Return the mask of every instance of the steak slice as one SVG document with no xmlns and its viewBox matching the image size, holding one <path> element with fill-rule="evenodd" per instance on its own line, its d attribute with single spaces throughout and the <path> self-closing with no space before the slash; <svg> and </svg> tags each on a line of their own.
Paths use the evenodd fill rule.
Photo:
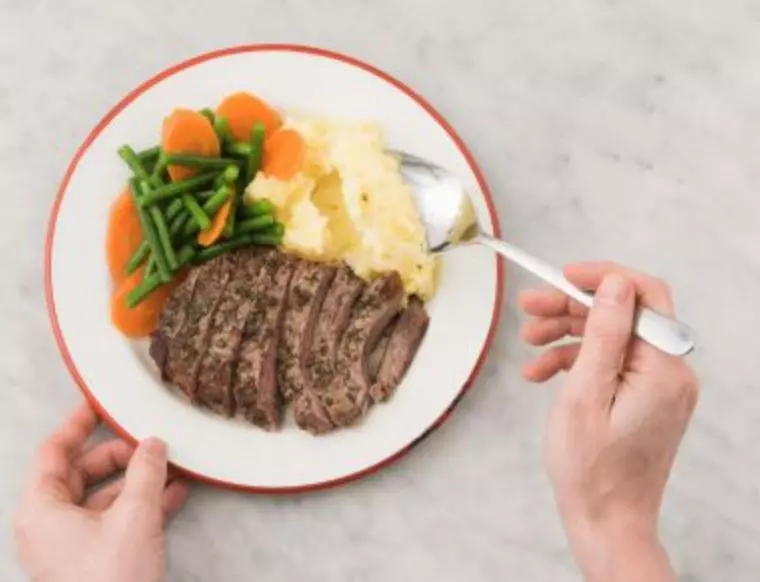
<svg viewBox="0 0 760 582">
<path fill-rule="evenodd" d="M 246 319 L 239 351 L 239 358 L 233 375 L 232 392 L 235 402 L 237 415 L 267 430 L 273 430 L 279 426 L 281 415 L 281 403 L 276 382 L 276 358 L 282 320 L 290 282 L 296 261 L 274 251 L 263 258 L 261 275 L 256 283 L 256 297 Z"/>
<path fill-rule="evenodd" d="M 339 267 L 334 280 L 324 301 L 314 333 L 312 352 L 309 367 L 316 391 L 326 389 L 332 379 L 334 362 L 338 346 L 351 317 L 353 306 L 365 287 L 364 283 L 347 265 L 343 264 Z"/>
<path fill-rule="evenodd" d="M 309 360 L 315 324 L 327 292 L 336 274 L 336 268 L 307 261 L 300 261 L 292 277 L 282 331 L 282 336 L 278 347 L 277 378 L 280 392 L 286 402 L 290 402 L 306 387 L 310 380 L 305 370 Z"/>
<path fill-rule="evenodd" d="M 168 381 L 166 366 L 169 353 L 169 345 L 184 324 L 188 307 L 193 298 L 200 270 L 194 268 L 187 277 L 175 290 L 165 303 L 159 318 L 156 330 L 151 333 L 150 338 L 149 354 L 157 365 L 164 381 Z"/>
<path fill-rule="evenodd" d="M 201 362 L 196 394 L 198 402 L 206 406 L 216 413 L 230 417 L 233 413 L 234 403 L 231 391 L 232 378 L 239 351 L 245 323 L 257 295 L 251 291 L 256 285 L 257 278 L 261 270 L 261 259 L 263 251 L 254 247 L 250 247 L 237 252 L 237 266 L 234 277 L 227 287 L 221 299 L 213 319 L 207 351 Z"/>
<path fill-rule="evenodd" d="M 337 268 L 337 272 L 324 300 L 321 311 L 318 316 L 313 336 L 312 349 L 307 352 L 306 377 L 306 384 L 300 393 L 294 398 L 293 409 L 295 421 L 299 427 L 316 435 L 331 431 L 335 426 L 328 416 L 319 394 L 328 387 L 333 376 L 334 359 L 340 339 L 349 321 L 353 305 L 364 287 L 364 283 L 357 277 L 347 265 L 343 264 Z"/>
<path fill-rule="evenodd" d="M 371 383 L 375 382 L 388 346 L 390 338 L 397 323 L 400 316 L 396 316 L 384 329 L 379 339 L 375 348 L 369 354 L 367 363 L 368 377 Z"/>
<path fill-rule="evenodd" d="M 180 389 L 192 402 L 196 402 L 197 381 L 201 362 L 208 346 L 209 334 L 217 307 L 228 284 L 235 267 L 234 258 L 230 255 L 223 255 L 197 269 L 197 280 L 192 298 L 187 307 L 184 323 L 170 342 L 165 368 L 166 377 Z"/>
<path fill-rule="evenodd" d="M 386 401 L 400 383 L 414 358 L 427 330 L 429 322 L 429 317 L 421 300 L 413 296 L 399 318 L 389 338 L 387 347 L 374 383 L 369 391 L 374 402 Z"/>
<path fill-rule="evenodd" d="M 381 275 L 368 285 L 357 302 L 350 322 L 341 340 L 335 363 L 335 375 L 326 393 L 321 396 L 328 414 L 336 426 L 349 426 L 357 420 L 367 411 L 370 384 L 367 367 L 367 361 L 369 354 L 375 347 L 384 329 L 401 309 L 404 298 L 403 284 L 397 272 Z"/>
</svg>

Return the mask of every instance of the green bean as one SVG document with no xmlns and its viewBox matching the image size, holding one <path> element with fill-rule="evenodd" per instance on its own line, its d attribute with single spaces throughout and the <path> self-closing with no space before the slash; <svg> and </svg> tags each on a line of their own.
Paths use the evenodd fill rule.
<svg viewBox="0 0 760 582">
<path fill-rule="evenodd" d="M 126 304 L 129 309 L 134 308 L 161 285 L 162 281 L 158 273 L 148 275 L 133 289 L 126 295 Z"/>
<path fill-rule="evenodd" d="M 202 208 L 208 216 L 214 216 L 229 197 L 232 191 L 230 186 L 223 185 L 215 191 L 213 195 L 205 201 Z"/>
<path fill-rule="evenodd" d="M 236 230 L 241 233 L 249 233 L 258 232 L 274 225 L 275 223 L 274 217 L 270 214 L 267 214 L 239 222 L 236 226 Z"/>
<path fill-rule="evenodd" d="M 269 233 L 264 232 L 260 233 L 254 233 L 250 235 L 251 239 L 251 244 L 263 246 L 277 246 L 281 244 L 283 239 L 282 235 L 280 235 Z"/>
<path fill-rule="evenodd" d="M 219 116 L 215 118 L 213 123 L 214 129 L 220 141 L 223 142 L 227 140 L 229 136 L 229 124 L 227 118 L 223 116 Z"/>
<path fill-rule="evenodd" d="M 197 252 L 193 259 L 193 263 L 200 263 L 205 262 L 227 252 L 252 244 L 253 236 L 251 235 L 244 235 L 207 247 Z"/>
<path fill-rule="evenodd" d="M 248 218 L 252 218 L 266 214 L 273 213 L 274 207 L 270 201 L 266 199 L 255 200 L 252 204 L 244 204 L 239 208 L 239 213 Z"/>
<path fill-rule="evenodd" d="M 156 261 L 158 272 L 161 279 L 167 282 L 171 277 L 171 272 L 165 256 L 163 250 L 155 225 L 149 213 L 142 205 L 142 199 L 145 195 L 136 178 L 130 179 L 130 190 L 135 201 L 142 230 L 144 236 Z"/>
<path fill-rule="evenodd" d="M 163 176 L 166 170 L 168 163 L 166 154 L 162 151 L 160 151 L 159 155 L 150 177 L 150 183 L 152 187 L 159 188 L 164 185 Z"/>
<path fill-rule="evenodd" d="M 177 215 L 172 221 L 169 227 L 169 232 L 173 240 L 177 239 L 179 234 L 182 232 L 185 225 L 190 218 L 190 214 L 186 211 L 181 212 L 183 213 Z"/>
<path fill-rule="evenodd" d="M 185 167 L 214 170 L 225 169 L 229 166 L 233 166 L 241 164 L 240 160 L 225 158 L 220 158 L 197 156 L 174 154 L 166 155 L 166 160 L 168 164 L 177 165 Z"/>
<path fill-rule="evenodd" d="M 129 275 L 136 271 L 139 266 L 143 263 L 150 254 L 150 248 L 147 242 L 144 239 L 138 248 L 129 260 L 125 267 L 125 273 Z"/>
<path fill-rule="evenodd" d="M 148 209 L 155 224 L 159 239 L 169 267 L 172 271 L 176 270 L 178 266 L 167 224 L 163 215 L 157 206 L 153 206 Z"/>
<path fill-rule="evenodd" d="M 157 264 L 155 258 L 151 255 L 147 263 L 144 275 L 145 278 L 155 273 L 157 268 Z"/>
<path fill-rule="evenodd" d="M 224 184 L 233 184 L 238 178 L 240 174 L 240 169 L 238 165 L 230 165 L 225 168 L 223 172 L 218 175 L 215 180 L 214 185 L 216 188 Z"/>
<path fill-rule="evenodd" d="M 186 209 L 197 223 L 202 231 L 207 228 L 212 224 L 208 216 L 194 198 L 188 194 L 182 195 L 182 201 Z"/>
<path fill-rule="evenodd" d="M 150 206 L 160 201 L 172 198 L 190 192 L 208 184 L 212 183 L 216 175 L 215 173 L 207 173 L 147 191 L 142 197 L 140 204 L 143 206 Z"/>
<path fill-rule="evenodd" d="M 262 234 L 271 234 L 276 236 L 283 237 L 284 236 L 285 228 L 282 223 L 277 222 L 272 225 L 262 230 Z"/>
<path fill-rule="evenodd" d="M 246 175 L 246 185 L 252 182 L 260 168 L 263 155 L 263 148 L 265 136 L 265 127 L 263 123 L 257 122 L 252 129 L 250 139 L 251 153 L 247 156 Z"/>
<path fill-rule="evenodd" d="M 199 111 L 199 113 L 208 119 L 213 126 L 215 122 L 215 115 L 213 111 L 209 108 L 204 108 Z"/>
<path fill-rule="evenodd" d="M 183 210 L 184 206 L 181 199 L 175 199 L 165 208 L 165 215 L 167 220 L 170 221 L 172 220 Z"/>
<path fill-rule="evenodd" d="M 160 146 L 155 146 L 141 151 L 136 154 L 140 161 L 144 163 L 153 159 L 153 158 L 157 158 L 161 150 Z"/>
<path fill-rule="evenodd" d="M 158 273 L 148 273 L 146 269 L 146 276 L 141 283 L 128 293 L 126 297 L 126 303 L 129 309 L 133 308 L 141 302 L 154 291 L 161 286 L 163 282 Z M 179 267 L 186 265 L 192 260 L 196 253 L 195 248 L 191 245 L 187 244 L 180 248 L 176 255 Z"/>
<path fill-rule="evenodd" d="M 118 154 L 131 170 L 135 176 L 141 180 L 148 180 L 149 176 L 144 167 L 141 160 L 131 147 L 125 144 L 118 149 Z"/>
<path fill-rule="evenodd" d="M 245 142 L 238 142 L 234 141 L 227 144 L 226 148 L 227 152 L 233 155 L 249 157 L 251 154 L 252 148 L 250 144 Z"/>
</svg>

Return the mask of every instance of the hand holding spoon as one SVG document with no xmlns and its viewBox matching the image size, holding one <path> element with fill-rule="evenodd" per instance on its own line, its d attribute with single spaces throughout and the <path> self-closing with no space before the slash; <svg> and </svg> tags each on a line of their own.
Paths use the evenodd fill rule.
<svg viewBox="0 0 760 582">
<path fill-rule="evenodd" d="M 393 152 L 399 159 L 402 176 L 411 189 L 425 229 L 429 251 L 435 254 L 466 244 L 480 244 L 511 260 L 587 307 L 593 304 L 593 295 L 583 291 L 568 281 L 558 269 L 517 247 L 484 233 L 480 227 L 469 197 L 459 180 L 449 171 L 421 158 L 402 152 Z M 690 328 L 684 324 L 645 308 L 638 311 L 635 335 L 666 353 L 675 356 L 683 356 L 691 352 L 696 346 Z"/>
</svg>

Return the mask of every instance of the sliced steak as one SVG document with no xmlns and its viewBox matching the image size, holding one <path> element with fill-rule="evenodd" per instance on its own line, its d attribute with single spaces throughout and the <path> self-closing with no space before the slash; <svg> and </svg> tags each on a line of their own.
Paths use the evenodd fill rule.
<svg viewBox="0 0 760 582">
<path fill-rule="evenodd" d="M 238 252 L 236 270 L 233 278 L 223 294 L 213 319 L 207 351 L 201 362 L 196 394 L 198 402 L 208 407 L 213 411 L 228 417 L 233 413 L 233 400 L 231 390 L 233 374 L 237 360 L 245 323 L 257 296 L 254 290 L 258 286 L 256 282 L 261 270 L 261 259 L 265 251 L 252 247 Z"/>
<path fill-rule="evenodd" d="M 322 434 L 335 428 L 326 411 L 319 394 L 329 387 L 333 374 L 334 359 L 340 340 L 349 321 L 353 306 L 364 287 L 364 283 L 355 275 L 346 264 L 339 266 L 325 298 L 315 326 L 311 350 L 307 353 L 308 359 L 305 370 L 306 386 L 295 398 L 293 404 L 294 417 L 298 426 L 314 434 Z"/>
<path fill-rule="evenodd" d="M 375 382 L 388 346 L 391 335 L 400 317 L 396 316 L 384 329 L 375 347 L 369 354 L 367 363 L 368 377 L 371 383 Z"/>
<path fill-rule="evenodd" d="M 368 285 L 357 302 L 350 322 L 341 340 L 335 363 L 335 374 L 327 391 L 320 395 L 330 418 L 336 426 L 348 426 L 355 422 L 366 412 L 370 385 L 367 362 L 369 354 L 375 347 L 384 329 L 401 308 L 404 297 L 403 284 L 398 274 L 394 272 L 381 275 Z"/>
<path fill-rule="evenodd" d="M 365 287 L 363 281 L 353 273 L 347 265 L 343 264 L 339 267 L 334 280 L 324 301 L 314 333 L 311 360 L 309 367 L 316 391 L 320 391 L 329 385 L 333 375 L 333 366 L 339 343 L 349 322 L 355 302 L 361 294 Z"/>
<path fill-rule="evenodd" d="M 395 390 L 400 383 L 414 358 L 427 330 L 429 322 L 429 317 L 422 302 L 418 298 L 413 297 L 406 308 L 399 317 L 397 322 L 392 332 L 374 383 L 369 391 L 374 402 L 385 401 Z"/>
<path fill-rule="evenodd" d="M 256 286 L 257 290 L 255 301 L 246 319 L 239 351 L 239 357 L 233 377 L 232 392 L 235 402 L 237 415 L 267 430 L 272 430 L 278 427 L 281 419 L 281 403 L 276 382 L 276 365 L 277 351 L 283 314 L 290 282 L 296 261 L 274 251 L 262 259 L 262 274 Z"/>
<path fill-rule="evenodd" d="M 169 353 L 169 344 L 177 334 L 184 324 L 188 306 L 192 300 L 200 270 L 196 268 L 190 272 L 185 280 L 177 288 L 166 302 L 161 312 L 156 330 L 151 333 L 150 340 L 149 354 L 158 366 L 163 380 L 167 382 L 166 364 Z"/>
<path fill-rule="evenodd" d="M 186 310 L 184 323 L 170 342 L 165 367 L 166 377 L 178 387 L 192 402 L 196 401 L 197 380 L 201 362 L 208 346 L 209 334 L 214 316 L 218 305 L 234 271 L 235 263 L 233 255 L 223 255 L 199 268 L 193 296 Z"/>
<path fill-rule="evenodd" d="M 336 274 L 335 267 L 304 261 L 300 261 L 294 272 L 290 285 L 281 338 L 278 349 L 277 375 L 279 390 L 285 401 L 290 402 L 309 384 L 310 378 L 306 372 L 306 367 L 311 356 L 310 352 L 315 325 L 327 292 Z"/>
</svg>

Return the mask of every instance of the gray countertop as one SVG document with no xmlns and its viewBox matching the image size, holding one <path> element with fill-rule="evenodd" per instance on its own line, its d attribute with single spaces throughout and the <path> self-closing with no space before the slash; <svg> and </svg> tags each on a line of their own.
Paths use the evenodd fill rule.
<svg viewBox="0 0 760 582">
<path fill-rule="evenodd" d="M 54 346 L 45 311 L 42 286 L 42 244 L 50 204 L 68 161 L 98 118 L 130 89 L 165 66 L 198 53 L 232 44 L 274 41 L 313 44 L 349 53 L 397 76 L 431 100 L 461 133 L 481 164 L 494 193 L 505 235 L 515 242 L 558 263 L 575 259 L 612 258 L 666 278 L 674 287 L 681 316 L 696 328 L 703 344 L 692 360 L 703 381 L 702 399 L 676 465 L 665 504 L 661 531 L 682 581 L 756 581 L 760 566 L 760 349 L 760 52 L 760 10 L 755 2 L 735 0 L 535 1 L 471 0 L 463 4 L 432 0 L 183 2 L 0 1 L 0 172 L 4 189 L 0 251 L 3 276 L 0 288 L 0 454 L 3 477 L 0 481 L 0 579 L 10 582 L 24 579 L 14 561 L 7 524 L 22 487 L 22 475 L 36 446 L 80 398 Z M 578 581 L 541 464 L 541 439 L 553 386 L 536 389 L 521 381 L 517 370 L 529 352 L 517 338 L 516 291 L 535 282 L 511 268 L 503 321 L 483 375 L 447 424 L 398 464 L 366 480 L 331 491 L 295 497 L 255 497 L 198 487 L 170 530 L 170 580 L 257 581 L 517 580 Z"/>
</svg>

